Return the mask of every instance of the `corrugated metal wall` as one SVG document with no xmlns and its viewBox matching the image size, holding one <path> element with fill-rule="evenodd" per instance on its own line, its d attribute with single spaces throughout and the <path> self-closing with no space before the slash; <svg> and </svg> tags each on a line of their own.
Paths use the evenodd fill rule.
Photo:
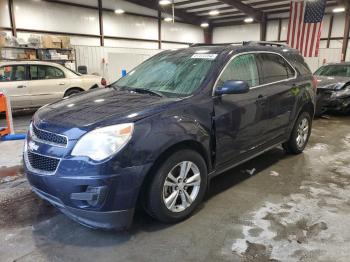
<svg viewBox="0 0 350 262">
<path fill-rule="evenodd" d="M 76 60 L 77 66 L 82 65 L 87 66 L 88 72 L 90 74 L 97 74 L 102 76 L 106 78 L 110 82 L 117 80 L 121 75 L 121 70 L 125 69 L 128 71 L 138 65 L 138 64 L 161 51 L 157 49 L 140 49 L 122 48 L 100 47 L 78 46 L 74 46 L 76 54 Z"/>
</svg>

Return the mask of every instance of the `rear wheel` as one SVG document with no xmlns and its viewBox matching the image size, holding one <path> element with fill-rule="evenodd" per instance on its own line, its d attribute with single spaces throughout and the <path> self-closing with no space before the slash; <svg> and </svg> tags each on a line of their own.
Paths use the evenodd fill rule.
<svg viewBox="0 0 350 262">
<path fill-rule="evenodd" d="M 152 216 L 160 221 L 168 223 L 173 223 L 181 221 L 191 215 L 201 202 L 205 194 L 207 181 L 207 170 L 205 162 L 199 153 L 191 150 L 182 150 L 175 153 L 165 160 L 161 166 L 157 170 L 148 190 L 147 195 L 146 211 Z"/>
<path fill-rule="evenodd" d="M 65 97 L 71 96 L 72 95 L 77 94 L 81 92 L 83 92 L 83 91 L 82 89 L 74 88 L 72 89 L 67 90 L 64 96 Z"/>
<path fill-rule="evenodd" d="M 286 142 L 282 144 L 283 148 L 289 153 L 295 154 L 299 154 L 302 153 L 306 146 L 308 142 L 311 132 L 312 121 L 311 118 L 310 114 L 307 112 L 303 112 L 298 118 L 293 129 L 290 139 Z"/>
</svg>

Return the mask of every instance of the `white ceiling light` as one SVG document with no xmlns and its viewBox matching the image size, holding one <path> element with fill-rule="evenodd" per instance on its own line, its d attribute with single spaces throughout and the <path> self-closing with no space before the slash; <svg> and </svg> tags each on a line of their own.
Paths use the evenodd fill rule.
<svg viewBox="0 0 350 262">
<path fill-rule="evenodd" d="M 202 22 L 200 26 L 203 28 L 208 28 L 209 27 L 209 23 L 205 22 L 203 24 Z"/>
<path fill-rule="evenodd" d="M 174 20 L 170 17 L 167 17 L 163 19 L 165 20 L 163 21 L 167 22 L 171 22 Z"/>
<path fill-rule="evenodd" d="M 209 15 L 214 16 L 218 15 L 221 13 L 217 10 L 211 10 L 209 13 Z"/>
<path fill-rule="evenodd" d="M 172 3 L 170 0 L 169 0 L 160 0 L 159 3 L 159 5 L 164 5 L 162 6 L 169 5 Z"/>
<path fill-rule="evenodd" d="M 251 23 L 255 20 L 253 18 L 249 17 L 247 18 L 245 18 L 244 21 L 246 23 Z"/>
<path fill-rule="evenodd" d="M 333 13 L 338 13 L 345 12 L 345 7 L 338 7 L 333 9 Z"/>
<path fill-rule="evenodd" d="M 115 12 L 115 14 L 122 14 L 126 12 L 122 9 L 117 9 L 113 12 Z"/>
</svg>

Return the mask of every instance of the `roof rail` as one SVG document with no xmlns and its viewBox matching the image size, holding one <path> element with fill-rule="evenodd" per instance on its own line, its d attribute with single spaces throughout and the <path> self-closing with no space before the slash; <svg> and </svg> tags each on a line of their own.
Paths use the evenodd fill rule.
<svg viewBox="0 0 350 262">
<path fill-rule="evenodd" d="M 244 44 L 242 45 L 254 45 L 269 46 L 286 47 L 287 47 L 287 45 L 282 43 L 271 42 L 265 41 L 246 41 L 242 43 Z"/>
<path fill-rule="evenodd" d="M 209 46 L 224 46 L 229 44 L 219 44 L 221 43 L 217 44 L 212 44 L 198 43 L 194 43 L 196 44 L 191 44 L 190 47 L 194 47 Z"/>
<path fill-rule="evenodd" d="M 194 47 L 209 46 L 221 46 L 238 45 L 248 46 L 252 45 L 271 46 L 284 47 L 288 47 L 286 44 L 273 42 L 263 41 L 242 41 L 244 42 L 228 43 L 221 43 L 213 44 L 197 43 L 190 45 L 190 47 Z"/>
</svg>

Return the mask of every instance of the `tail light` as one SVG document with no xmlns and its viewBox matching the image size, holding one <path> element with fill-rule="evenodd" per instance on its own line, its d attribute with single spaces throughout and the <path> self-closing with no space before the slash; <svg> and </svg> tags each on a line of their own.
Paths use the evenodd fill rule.
<svg viewBox="0 0 350 262">
<path fill-rule="evenodd" d="M 105 78 L 102 78 L 101 81 L 101 85 L 105 87 L 107 84 L 107 82 Z"/>
<path fill-rule="evenodd" d="M 316 77 L 314 75 L 312 81 L 312 86 L 315 91 L 317 90 L 317 88 L 318 82 Z"/>
</svg>

